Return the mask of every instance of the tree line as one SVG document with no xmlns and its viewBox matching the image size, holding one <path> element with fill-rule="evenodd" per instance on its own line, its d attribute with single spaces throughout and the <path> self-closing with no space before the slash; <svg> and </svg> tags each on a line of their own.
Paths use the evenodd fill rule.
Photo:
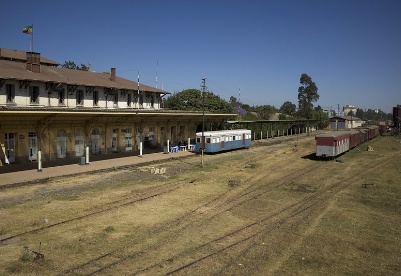
<svg viewBox="0 0 401 276">
<path fill-rule="evenodd" d="M 319 120 L 319 127 L 326 127 L 329 123 L 328 114 L 319 106 L 314 107 L 314 103 L 319 99 L 318 89 L 311 77 L 306 74 L 302 74 L 300 80 L 300 86 L 298 89 L 298 107 L 289 101 L 284 102 L 279 109 L 272 105 L 261 105 L 251 106 L 245 103 L 240 102 L 237 98 L 232 95 L 228 102 L 212 92 L 208 91 L 203 94 L 199 89 L 188 89 L 171 95 L 166 99 L 164 99 L 164 107 L 175 110 L 203 111 L 203 101 L 202 97 L 204 97 L 204 110 L 213 112 L 217 111 L 221 113 L 234 113 L 237 115 L 232 119 L 237 121 L 267 120 L 271 119 L 274 114 L 279 113 L 278 120 L 309 119 Z"/>
<path fill-rule="evenodd" d="M 174 94 L 163 100 L 163 107 L 174 110 L 199 111 L 205 110 L 205 111 L 225 113 L 234 113 L 238 115 L 232 120 L 269 120 L 274 114 L 279 113 L 278 120 L 305 119 L 312 119 L 319 120 L 319 127 L 324 129 L 329 123 L 328 114 L 318 105 L 314 107 L 314 103 L 319 99 L 318 88 L 309 75 L 303 73 L 300 78 L 300 85 L 298 89 L 298 106 L 290 101 L 286 101 L 278 109 L 273 105 L 261 105 L 251 106 L 245 103 L 240 102 L 236 97 L 231 96 L 228 102 L 212 92 L 208 91 L 203 94 L 199 89 L 187 89 Z M 371 121 L 375 122 L 392 119 L 392 114 L 384 112 L 380 110 L 373 110 L 369 109 L 365 111 L 362 109 L 358 108 L 355 114 L 351 112 L 345 115 L 355 116 L 365 121 Z M 89 71 L 89 67 L 84 64 L 78 65 L 71 61 L 66 61 L 60 67 L 75 70 Z M 202 97 L 205 96 L 204 107 Z"/>
</svg>

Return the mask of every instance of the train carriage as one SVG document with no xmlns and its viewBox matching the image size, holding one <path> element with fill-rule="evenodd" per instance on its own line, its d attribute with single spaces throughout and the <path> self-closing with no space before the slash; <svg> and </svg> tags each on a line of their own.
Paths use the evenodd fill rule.
<svg viewBox="0 0 401 276">
<path fill-rule="evenodd" d="M 204 132 L 204 136 L 202 140 L 202 132 L 196 133 L 196 151 L 200 153 L 203 146 L 205 153 L 214 153 L 236 149 L 251 147 L 251 130 L 241 129 L 236 130 L 208 131 Z"/>
<path fill-rule="evenodd" d="M 358 130 L 352 129 L 350 132 L 350 149 L 351 149 L 357 146 L 361 143 L 361 134 Z"/>
<path fill-rule="evenodd" d="M 374 126 L 360 127 L 356 129 L 352 129 L 348 131 L 337 131 L 323 134 L 319 134 L 315 136 L 316 144 L 316 157 L 327 157 L 329 158 L 338 156 L 351 149 L 361 144 L 378 136 L 379 134 L 379 126 L 375 125 Z"/>
<path fill-rule="evenodd" d="M 351 131 L 339 131 L 335 132 L 315 135 L 316 143 L 316 157 L 334 157 L 339 155 L 349 150 L 350 148 L 350 141 Z"/>
<path fill-rule="evenodd" d="M 370 130 L 372 135 L 370 139 L 372 139 L 376 137 L 380 134 L 380 130 L 378 125 L 372 125 L 374 126 L 369 126 Z"/>
<path fill-rule="evenodd" d="M 361 144 L 367 141 L 368 139 L 368 130 L 366 129 L 358 128 L 358 130 L 360 133 L 360 142 Z"/>
<path fill-rule="evenodd" d="M 370 140 L 378 136 L 379 134 L 379 126 L 375 125 L 373 125 L 371 126 L 359 127 L 358 130 L 363 131 L 365 131 L 367 134 L 367 136 L 365 140 Z"/>
</svg>

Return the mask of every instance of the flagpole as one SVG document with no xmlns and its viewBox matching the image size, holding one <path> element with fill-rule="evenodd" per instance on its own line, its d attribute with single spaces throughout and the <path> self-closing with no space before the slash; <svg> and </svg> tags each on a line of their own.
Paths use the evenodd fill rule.
<svg viewBox="0 0 401 276">
<path fill-rule="evenodd" d="M 34 26 L 32 23 L 32 27 L 31 40 L 31 52 L 33 52 L 33 32 L 34 34 L 33 26 Z"/>
<path fill-rule="evenodd" d="M 31 34 L 30 43 L 30 52 L 33 52 L 33 23 L 31 26 L 27 26 L 22 29 L 23 33 L 27 34 Z"/>
</svg>

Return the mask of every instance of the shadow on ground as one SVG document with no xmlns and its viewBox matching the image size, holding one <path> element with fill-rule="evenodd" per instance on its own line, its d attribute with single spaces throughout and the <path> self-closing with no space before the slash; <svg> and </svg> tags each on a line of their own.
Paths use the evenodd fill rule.
<svg viewBox="0 0 401 276">
<path fill-rule="evenodd" d="M 35 162 L 30 162 L 18 164 L 12 164 L 0 166 L 0 173 L 7 173 L 21 171 L 29 170 L 33 170 L 38 168 L 38 161 L 33 161 Z M 133 156 L 139 156 L 139 150 L 135 151 L 125 152 L 120 152 L 104 154 L 92 155 L 91 154 L 89 158 L 90 162 L 104 160 L 126 157 Z M 46 168 L 67 165 L 76 164 L 80 164 L 81 157 L 71 157 L 69 158 L 57 159 L 45 161 L 42 162 L 42 168 Z M 160 152 L 160 150 L 152 149 L 143 149 L 143 155 L 147 154 Z"/>
</svg>

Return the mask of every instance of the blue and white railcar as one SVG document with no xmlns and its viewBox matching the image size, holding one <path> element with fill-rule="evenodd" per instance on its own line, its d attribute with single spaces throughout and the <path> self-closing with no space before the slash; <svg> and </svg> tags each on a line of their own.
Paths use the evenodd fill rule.
<svg viewBox="0 0 401 276">
<path fill-rule="evenodd" d="M 196 133 L 196 151 L 200 153 L 203 146 L 205 153 L 214 153 L 236 149 L 251 147 L 251 130 L 241 129 L 237 129 L 235 130 L 228 130 L 212 131 L 208 131 L 204 132 L 204 136 L 202 140 L 202 132 Z"/>
</svg>

